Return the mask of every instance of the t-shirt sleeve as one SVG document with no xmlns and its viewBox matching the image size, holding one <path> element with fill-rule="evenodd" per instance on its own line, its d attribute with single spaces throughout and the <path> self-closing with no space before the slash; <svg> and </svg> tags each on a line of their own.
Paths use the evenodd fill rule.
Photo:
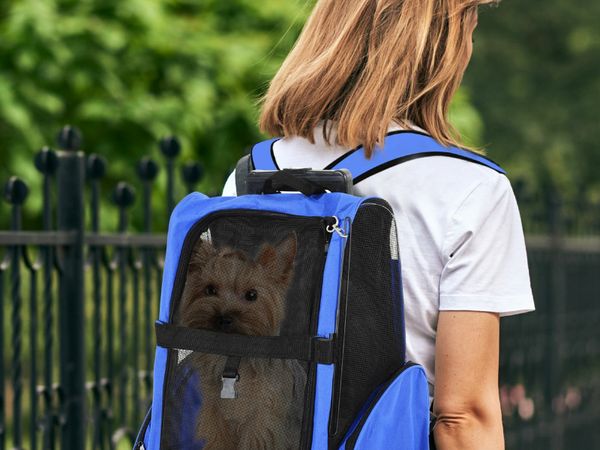
<svg viewBox="0 0 600 450">
<path fill-rule="evenodd" d="M 222 196 L 236 196 L 237 194 L 235 175 L 235 170 L 234 170 L 227 179 L 223 188 Z"/>
<path fill-rule="evenodd" d="M 474 188 L 461 204 L 450 219 L 442 250 L 445 262 L 440 281 L 440 310 L 462 310 L 495 312 L 505 316 L 527 312 L 535 310 L 530 281 L 524 235 L 518 207 L 511 185 L 505 176 L 499 175 L 492 179 L 484 181 Z"/>
</svg>

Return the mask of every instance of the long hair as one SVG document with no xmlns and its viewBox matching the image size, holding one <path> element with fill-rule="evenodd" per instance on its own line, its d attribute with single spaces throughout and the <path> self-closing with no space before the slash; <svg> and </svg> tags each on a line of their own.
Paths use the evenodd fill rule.
<svg viewBox="0 0 600 450">
<path fill-rule="evenodd" d="M 261 130 L 272 135 L 301 136 L 314 143 L 314 129 L 322 124 L 325 140 L 330 144 L 331 130 L 335 126 L 337 144 L 350 148 L 363 145 L 369 156 L 383 142 L 390 123 L 408 127 L 412 124 L 424 129 L 444 145 L 461 145 L 459 135 L 448 121 L 448 111 L 451 100 L 461 82 L 470 57 L 472 30 L 479 5 L 498 2 L 500 0 L 351 0 L 319 0 L 294 47 L 275 76 L 264 99 L 260 123 Z"/>
</svg>

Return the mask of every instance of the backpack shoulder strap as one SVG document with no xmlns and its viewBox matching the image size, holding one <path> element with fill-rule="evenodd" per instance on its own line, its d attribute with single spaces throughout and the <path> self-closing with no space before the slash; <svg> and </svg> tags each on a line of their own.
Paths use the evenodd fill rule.
<svg viewBox="0 0 600 450">
<path fill-rule="evenodd" d="M 447 156 L 462 159 L 488 167 L 505 175 L 506 171 L 493 161 L 486 157 L 471 151 L 456 147 L 446 147 L 442 145 L 429 135 L 413 131 L 399 131 L 390 133 L 386 136 L 383 149 L 377 149 L 369 160 L 362 146 L 350 151 L 328 165 L 324 169 L 329 170 L 348 169 L 351 173 L 355 184 L 383 170 L 413 159 L 430 156 Z M 276 138 L 256 144 L 252 150 L 251 155 L 253 168 L 257 170 L 279 170 L 273 154 L 273 145 L 280 139 Z"/>
<path fill-rule="evenodd" d="M 325 169 L 333 170 L 345 168 L 351 172 L 355 184 L 379 172 L 391 167 L 413 159 L 430 156 L 445 156 L 458 158 L 486 166 L 505 175 L 506 171 L 490 159 L 474 152 L 456 147 L 445 147 L 428 135 L 412 131 L 400 131 L 388 134 L 385 141 L 383 150 L 376 150 L 370 159 L 366 157 L 364 148 L 360 147 L 347 153 L 330 164 Z"/>
<path fill-rule="evenodd" d="M 254 146 L 251 151 L 251 159 L 252 165 L 255 170 L 280 170 L 274 158 L 273 149 L 273 145 L 281 138 L 274 138 L 259 143 Z"/>
</svg>

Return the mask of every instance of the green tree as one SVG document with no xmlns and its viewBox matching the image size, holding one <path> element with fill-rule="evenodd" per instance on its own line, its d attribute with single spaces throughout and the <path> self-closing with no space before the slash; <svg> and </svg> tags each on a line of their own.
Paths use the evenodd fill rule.
<svg viewBox="0 0 600 450">
<path fill-rule="evenodd" d="M 207 176 L 201 188 L 210 192 L 222 183 L 223 177 L 248 144 L 260 138 L 255 126 L 256 112 L 255 104 L 280 61 L 295 39 L 308 10 L 301 1 L 282 2 L 275 0 L 257 2 L 249 0 L 208 1 L 140 0 L 17 0 L 1 3 L 0 18 L 0 175 L 4 181 L 10 172 L 23 176 L 35 191 L 40 186 L 31 161 L 35 150 L 52 143 L 62 124 L 71 123 L 83 130 L 85 152 L 102 154 L 109 162 L 110 176 L 106 183 L 108 189 L 119 177 L 131 179 L 134 161 L 149 153 L 156 155 L 156 141 L 163 136 L 174 133 L 182 140 L 184 159 L 199 159 L 205 165 Z M 40 199 L 28 202 L 30 210 L 37 210 Z"/>
<path fill-rule="evenodd" d="M 489 143 L 494 155 L 507 166 L 514 178 L 522 177 L 528 181 L 532 190 L 538 190 L 549 184 L 555 185 L 567 198 L 583 196 L 600 200 L 600 178 L 596 169 L 600 166 L 600 145 L 598 141 L 598 127 L 600 84 L 600 29 L 597 24 L 600 13 L 600 3 L 595 1 L 573 2 L 565 0 L 502 2 L 498 8 L 491 10 L 483 9 L 475 36 L 475 50 L 472 64 L 466 75 L 465 82 L 471 92 L 474 105 L 482 114 L 485 124 L 485 142 Z"/>
<path fill-rule="evenodd" d="M 78 127 L 83 131 L 85 152 L 104 155 L 110 165 L 103 191 L 110 191 L 118 179 L 135 180 L 133 164 L 149 153 L 160 159 L 155 142 L 165 135 L 176 134 L 183 143 L 183 159 L 198 159 L 205 165 L 206 178 L 198 188 L 206 192 L 217 192 L 225 176 L 248 145 L 261 138 L 256 127 L 257 103 L 268 83 L 294 42 L 311 8 L 313 1 L 247 0 L 35 0 L 10 0 L 0 3 L 0 182 L 13 173 L 22 176 L 31 185 L 33 194 L 39 191 L 41 181 L 32 164 L 33 154 L 42 146 L 54 143 L 56 133 L 66 122 Z M 456 101 L 452 112 L 455 122 L 475 144 L 483 126 L 465 91 Z M 33 195 L 26 205 L 30 216 L 38 215 L 41 196 Z M 103 215 L 103 228 L 114 228 L 116 219 L 114 214 Z M 164 192 L 164 170 L 157 182 Z M 7 213 L 0 213 L 0 220 L 6 223 Z"/>
</svg>

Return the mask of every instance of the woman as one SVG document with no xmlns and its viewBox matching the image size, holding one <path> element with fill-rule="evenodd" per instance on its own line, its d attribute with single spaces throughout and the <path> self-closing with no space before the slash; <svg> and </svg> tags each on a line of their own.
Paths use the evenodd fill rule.
<svg viewBox="0 0 600 450">
<path fill-rule="evenodd" d="M 407 358 L 424 366 L 430 384 L 435 416 L 434 437 L 438 450 L 504 449 L 498 390 L 499 317 L 534 310 L 522 228 L 518 208 L 508 179 L 500 173 L 460 159 L 432 155 L 393 166 L 356 185 L 358 195 L 384 197 L 393 207 L 398 225 L 406 307 Z M 273 152 L 280 168 L 309 167 L 320 169 L 361 144 L 371 154 L 390 131 L 411 130 L 427 133 L 443 144 L 462 146 L 447 119 L 448 106 L 460 83 L 472 53 L 472 35 L 477 23 L 477 7 L 492 0 L 319 0 L 298 41 L 273 80 L 264 101 L 260 127 L 267 133 L 286 137 L 274 144 Z M 234 177 L 229 178 L 223 194 L 235 194 Z"/>
</svg>

